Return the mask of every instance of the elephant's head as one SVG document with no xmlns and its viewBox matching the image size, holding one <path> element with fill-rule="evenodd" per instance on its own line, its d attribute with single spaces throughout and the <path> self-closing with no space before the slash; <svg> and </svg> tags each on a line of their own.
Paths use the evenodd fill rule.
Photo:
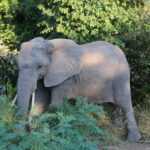
<svg viewBox="0 0 150 150">
<path fill-rule="evenodd" d="M 80 69 L 80 63 L 79 65 L 81 54 L 80 56 L 81 51 L 76 47 L 80 47 L 76 43 L 70 40 L 65 39 L 45 40 L 44 38 L 38 37 L 22 44 L 20 52 L 17 59 L 19 68 L 19 74 L 17 86 L 17 92 L 18 98 L 17 102 L 19 106 L 19 109 L 24 112 L 27 113 L 29 105 L 29 100 L 32 93 L 36 90 L 37 82 L 38 80 L 43 78 L 44 80 L 44 86 L 47 87 L 52 87 L 57 85 L 61 83 L 68 78 L 74 75 L 79 73 Z"/>
</svg>

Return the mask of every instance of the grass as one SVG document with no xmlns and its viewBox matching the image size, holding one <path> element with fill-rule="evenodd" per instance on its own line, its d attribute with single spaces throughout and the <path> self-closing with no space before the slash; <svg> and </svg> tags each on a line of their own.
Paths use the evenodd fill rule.
<svg viewBox="0 0 150 150">
<path fill-rule="evenodd" d="M 150 145 L 150 107 L 146 106 L 138 105 L 140 106 L 136 108 L 135 111 L 137 115 L 138 122 L 138 126 L 140 131 L 142 135 L 141 143 L 149 143 Z"/>
<path fill-rule="evenodd" d="M 13 105 L 13 109 L 10 109 L 11 104 L 12 102 L 7 99 L 6 96 L 0 96 L 0 121 L 2 121 L 6 123 L 12 123 L 16 120 L 14 120 L 14 115 L 13 117 L 15 110 L 16 110 L 14 106 Z"/>
<path fill-rule="evenodd" d="M 106 130 L 108 130 L 109 134 L 109 139 L 106 144 L 107 145 L 119 145 L 121 142 L 126 140 L 127 132 L 126 126 L 125 123 L 125 117 L 122 113 L 121 119 L 121 123 L 122 121 L 123 127 L 121 128 L 117 128 L 112 122 L 112 116 L 109 114 L 112 114 L 112 112 L 111 108 L 110 108 L 109 109 L 108 113 L 104 114 L 106 115 L 106 118 L 102 120 L 99 121 L 102 127 Z M 142 136 L 141 140 L 138 141 L 138 143 L 141 143 L 150 144 L 150 109 L 149 105 L 138 105 L 134 107 L 134 111 L 135 115 L 139 130 Z M 109 107 L 111 106 L 105 106 L 107 108 L 106 111 L 107 111 L 108 107 Z"/>
</svg>

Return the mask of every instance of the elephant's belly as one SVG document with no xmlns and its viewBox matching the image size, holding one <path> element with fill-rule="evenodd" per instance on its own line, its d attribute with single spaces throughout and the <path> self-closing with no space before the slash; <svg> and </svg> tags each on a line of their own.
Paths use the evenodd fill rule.
<svg viewBox="0 0 150 150">
<path fill-rule="evenodd" d="M 76 82 L 76 85 L 75 83 L 71 93 L 71 97 L 78 97 L 76 96 L 88 97 L 88 100 L 91 102 L 98 103 L 111 102 L 115 101 L 113 99 L 113 94 L 112 81 L 104 80 L 94 81 L 94 78 L 93 80 L 78 82 Z"/>
</svg>

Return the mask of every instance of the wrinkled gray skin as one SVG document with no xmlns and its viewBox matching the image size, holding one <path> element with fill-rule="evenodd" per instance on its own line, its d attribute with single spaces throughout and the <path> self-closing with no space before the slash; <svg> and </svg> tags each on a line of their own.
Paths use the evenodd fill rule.
<svg viewBox="0 0 150 150">
<path fill-rule="evenodd" d="M 36 89 L 36 103 L 38 106 L 38 112 L 35 114 L 40 114 L 43 110 L 43 108 L 47 105 L 47 101 L 51 101 L 52 104 L 61 105 L 63 97 L 68 96 L 66 97 L 74 98 L 78 96 L 85 96 L 89 98 L 89 102 L 99 103 L 110 102 L 114 104 L 118 107 L 122 109 L 125 114 L 127 120 L 128 136 L 127 140 L 132 141 L 139 140 L 141 136 L 138 130 L 134 115 L 131 101 L 130 82 L 130 78 L 129 67 L 127 61 L 123 52 L 117 47 L 107 42 L 99 41 L 81 45 L 76 44 L 73 40 L 62 39 L 46 40 L 40 37 L 38 37 L 22 44 L 21 47 L 20 53 L 18 57 L 19 75 L 17 87 L 18 103 L 20 110 L 26 112 L 29 108 L 29 100 L 32 94 Z M 116 124 L 118 114 L 116 112 Z"/>
</svg>

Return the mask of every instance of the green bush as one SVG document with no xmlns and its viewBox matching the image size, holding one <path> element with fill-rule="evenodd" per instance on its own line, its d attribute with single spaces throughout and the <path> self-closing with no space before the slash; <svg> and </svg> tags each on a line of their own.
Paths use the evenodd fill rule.
<svg viewBox="0 0 150 150">
<path fill-rule="evenodd" d="M 0 40 L 0 94 L 8 95 L 9 98 L 11 98 L 15 95 L 15 91 L 16 91 L 14 87 L 16 86 L 17 75 L 18 71 L 17 70 L 17 66 L 16 62 L 15 57 L 17 53 L 17 51 L 15 51 L 11 52 L 7 46 L 5 46 Z"/>
<path fill-rule="evenodd" d="M 73 106 L 65 99 L 63 107 L 52 107 L 55 112 L 53 113 L 47 113 L 42 115 L 35 119 L 30 123 L 24 120 L 20 121 L 15 116 L 15 108 L 9 109 L 10 103 L 5 100 L 4 98 L 0 97 L 0 103 L 2 104 L 0 108 L 0 149 L 7 150 L 99 150 L 98 146 L 102 141 L 106 139 L 108 133 L 100 128 L 98 122 L 96 118 L 103 118 L 104 114 L 102 107 L 92 104 L 88 104 L 85 98 L 77 98 L 75 106 Z M 30 127 L 30 131 L 26 131 L 22 126 L 27 123 Z M 95 118 L 92 116 L 97 116 Z"/>
<path fill-rule="evenodd" d="M 150 92 L 149 94 L 150 88 L 150 76 L 149 78 L 150 72 L 150 26 L 150 11 L 149 13 L 150 7 L 150 3 L 146 3 L 148 4 L 140 11 L 139 18 L 139 20 L 135 23 L 134 27 L 130 28 L 128 33 L 127 33 L 123 36 L 120 38 L 125 44 L 125 52 L 127 56 L 129 63 L 131 71 L 131 82 L 133 97 L 135 101 L 134 102 L 141 103 L 145 102 L 150 104 L 149 98 L 150 96 Z"/>
<path fill-rule="evenodd" d="M 15 12 L 17 7 L 17 2 L 18 4 L 17 0 L 16 1 L 2 0 L 0 3 L 0 40 L 1 40 L 6 43 L 5 44 L 9 45 L 9 47 L 13 47 L 15 44 L 19 42 L 17 38 L 17 34 L 16 36 L 15 31 L 16 26 L 13 22 L 15 16 Z"/>
</svg>

